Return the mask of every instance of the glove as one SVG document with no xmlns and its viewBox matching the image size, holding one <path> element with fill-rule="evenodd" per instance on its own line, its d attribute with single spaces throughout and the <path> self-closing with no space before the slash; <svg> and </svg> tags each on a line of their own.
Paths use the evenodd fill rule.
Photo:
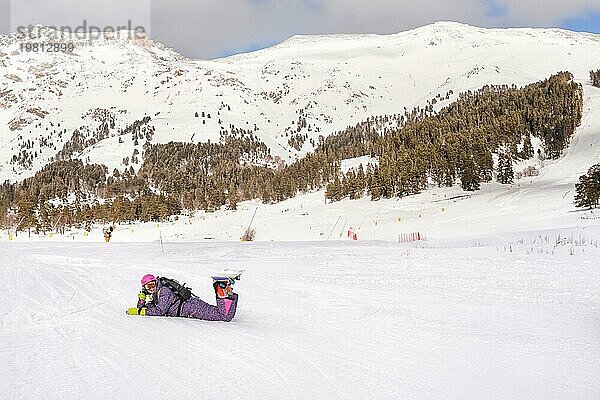
<svg viewBox="0 0 600 400">
<path fill-rule="evenodd" d="M 143 290 L 138 295 L 139 300 L 145 303 L 146 302 L 152 302 L 153 300 L 153 294 Z"/>
<path fill-rule="evenodd" d="M 145 293 L 141 292 L 138 294 L 138 298 L 137 307 L 139 309 L 143 308 L 146 304 L 146 299 L 147 297 Z"/>
<path fill-rule="evenodd" d="M 139 309 L 135 307 L 133 307 L 126 310 L 126 314 L 129 315 L 138 315 L 145 316 L 146 314 L 146 308 L 143 308 Z"/>
</svg>

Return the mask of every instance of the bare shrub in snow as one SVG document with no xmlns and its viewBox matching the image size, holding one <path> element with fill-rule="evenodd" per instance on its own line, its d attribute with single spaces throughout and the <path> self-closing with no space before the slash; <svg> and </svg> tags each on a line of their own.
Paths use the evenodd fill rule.
<svg viewBox="0 0 600 400">
<path fill-rule="evenodd" d="M 518 180 L 524 177 L 529 177 L 538 176 L 539 174 L 539 170 L 534 166 L 527 166 L 522 172 L 517 172 L 516 176 Z"/>
<path fill-rule="evenodd" d="M 255 229 L 251 228 L 248 228 L 245 232 L 241 238 L 241 240 L 245 242 L 254 241 L 256 234 L 256 233 Z"/>
</svg>

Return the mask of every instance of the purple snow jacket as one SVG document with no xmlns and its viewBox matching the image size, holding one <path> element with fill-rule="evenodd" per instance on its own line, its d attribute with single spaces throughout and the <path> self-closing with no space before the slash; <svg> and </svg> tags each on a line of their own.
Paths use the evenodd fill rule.
<svg viewBox="0 0 600 400">
<path fill-rule="evenodd" d="M 217 299 L 217 305 L 211 305 L 194 296 L 182 304 L 180 317 L 201 319 L 202 320 L 230 322 L 235 315 L 238 299 L 238 295 L 235 293 L 233 299 Z M 163 285 L 157 280 L 158 285 L 152 301 L 145 304 L 147 316 L 164 316 L 177 317 L 180 301 L 175 293 L 168 287 Z"/>
</svg>

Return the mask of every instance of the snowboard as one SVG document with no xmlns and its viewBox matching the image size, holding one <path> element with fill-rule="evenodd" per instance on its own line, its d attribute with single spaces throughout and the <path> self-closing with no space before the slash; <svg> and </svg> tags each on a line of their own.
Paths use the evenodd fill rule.
<svg viewBox="0 0 600 400">
<path fill-rule="evenodd" d="M 226 269 L 221 273 L 217 275 L 212 276 L 212 279 L 216 282 L 228 282 L 232 285 L 236 283 L 235 282 L 240 280 L 241 275 L 245 270 Z"/>
</svg>

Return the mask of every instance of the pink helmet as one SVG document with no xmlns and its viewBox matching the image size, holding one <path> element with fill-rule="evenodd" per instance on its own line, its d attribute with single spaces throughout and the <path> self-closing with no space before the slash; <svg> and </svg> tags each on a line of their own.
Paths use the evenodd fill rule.
<svg viewBox="0 0 600 400">
<path fill-rule="evenodd" d="M 155 279 L 157 278 L 153 275 L 151 274 L 147 274 L 142 277 L 141 282 L 142 286 L 143 286 L 149 282 L 157 280 Z"/>
</svg>

